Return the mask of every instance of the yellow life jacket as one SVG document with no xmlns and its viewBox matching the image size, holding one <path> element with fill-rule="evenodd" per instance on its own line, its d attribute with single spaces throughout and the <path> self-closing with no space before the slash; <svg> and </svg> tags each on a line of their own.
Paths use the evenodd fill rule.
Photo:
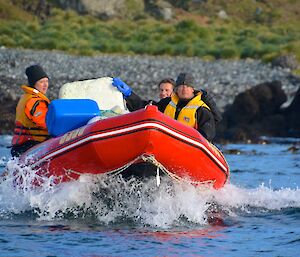
<svg viewBox="0 0 300 257">
<path fill-rule="evenodd" d="M 46 128 L 42 128 L 35 123 L 26 115 L 25 110 L 27 102 L 31 99 L 36 99 L 35 103 L 38 101 L 43 101 L 46 103 L 46 107 L 51 101 L 43 94 L 36 89 L 28 86 L 22 86 L 23 91 L 26 93 L 22 95 L 17 105 L 16 110 L 16 114 L 14 134 L 12 140 L 12 145 L 20 145 L 24 143 L 29 140 L 37 141 L 42 142 L 49 138 L 48 132 Z M 33 106 L 29 108 L 35 108 Z"/>
<path fill-rule="evenodd" d="M 199 107 L 204 107 L 210 110 L 210 109 L 201 99 L 202 92 L 198 92 L 196 96 L 189 101 L 186 106 L 185 105 L 179 113 L 179 114 L 177 118 L 178 121 L 188 126 L 195 128 L 197 128 L 196 112 Z M 164 114 L 174 119 L 175 119 L 175 115 L 178 102 L 179 102 L 179 98 L 176 93 L 171 95 L 171 100 L 167 106 L 164 112 Z"/>
</svg>

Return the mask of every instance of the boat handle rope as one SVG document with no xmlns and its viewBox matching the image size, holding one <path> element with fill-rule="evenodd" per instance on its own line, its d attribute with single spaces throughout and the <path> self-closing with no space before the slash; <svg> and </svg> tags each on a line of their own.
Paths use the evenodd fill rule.
<svg viewBox="0 0 300 257">
<path fill-rule="evenodd" d="M 156 183 L 158 187 L 159 187 L 161 183 L 160 174 L 160 170 L 165 174 L 170 177 L 170 178 L 179 182 L 184 182 L 189 183 L 195 185 L 208 185 L 212 184 L 216 181 L 214 180 L 209 180 L 201 182 L 194 181 L 190 181 L 190 180 L 179 176 L 171 172 L 166 168 L 159 162 L 157 161 L 153 155 L 148 155 L 142 154 L 144 155 L 139 156 L 133 160 L 121 167 L 110 171 L 105 173 L 106 174 L 112 176 L 117 176 L 133 164 L 137 162 L 138 161 L 142 160 L 145 162 L 151 163 L 157 167 L 156 178 Z M 68 169 L 66 173 L 67 177 L 71 179 L 75 180 L 75 178 L 73 178 L 68 174 L 73 173 L 80 176 L 82 173 Z"/>
</svg>

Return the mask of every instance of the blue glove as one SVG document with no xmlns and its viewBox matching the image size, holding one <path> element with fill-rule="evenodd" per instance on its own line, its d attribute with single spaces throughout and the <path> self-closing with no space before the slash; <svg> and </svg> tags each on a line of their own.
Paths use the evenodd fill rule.
<svg viewBox="0 0 300 257">
<path fill-rule="evenodd" d="M 123 94 L 125 98 L 130 96 L 132 92 L 132 89 L 124 82 L 119 78 L 113 78 L 113 80 L 112 85 L 116 87 L 117 87 L 118 90 Z"/>
</svg>

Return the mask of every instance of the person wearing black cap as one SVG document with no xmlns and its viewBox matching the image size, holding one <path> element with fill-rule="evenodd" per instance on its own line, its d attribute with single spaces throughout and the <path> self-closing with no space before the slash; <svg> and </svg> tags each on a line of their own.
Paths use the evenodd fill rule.
<svg viewBox="0 0 300 257">
<path fill-rule="evenodd" d="M 21 85 L 24 92 L 19 101 L 16 108 L 16 114 L 14 134 L 12 140 L 12 145 L 11 154 L 13 157 L 17 157 L 30 148 L 35 145 L 46 140 L 49 136 L 45 120 L 48 109 L 48 105 L 51 101 L 45 96 L 49 86 L 48 76 L 41 66 L 37 65 L 33 65 L 28 67 L 27 66 L 25 73 L 28 79 L 28 85 Z"/>
<path fill-rule="evenodd" d="M 195 90 L 195 85 L 193 76 L 188 73 L 181 73 L 177 78 L 174 93 L 169 97 L 164 98 L 157 102 L 152 103 L 158 107 L 158 109 L 166 115 L 175 119 L 186 125 L 197 129 L 204 137 L 210 141 L 212 141 L 215 136 L 215 124 L 221 119 L 221 115 L 211 97 L 208 97 L 206 92 Z M 144 107 L 146 102 L 143 100 L 133 92 L 128 85 L 118 78 L 113 78 L 113 85 L 118 88 L 120 92 L 122 92 L 126 100 L 127 106 L 130 111 L 133 111 Z M 121 91 L 126 88 L 126 95 Z M 205 102 L 203 98 L 205 98 Z"/>
</svg>

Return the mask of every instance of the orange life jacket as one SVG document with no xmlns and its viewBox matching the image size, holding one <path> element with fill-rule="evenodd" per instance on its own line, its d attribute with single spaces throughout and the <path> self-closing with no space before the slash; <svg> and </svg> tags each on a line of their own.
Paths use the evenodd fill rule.
<svg viewBox="0 0 300 257">
<path fill-rule="evenodd" d="M 197 129 L 197 127 L 196 112 L 199 107 L 204 107 L 210 110 L 210 109 L 204 102 L 201 98 L 202 93 L 200 92 L 188 102 L 186 106 L 185 105 L 179 113 L 179 114 L 177 118 L 178 121 L 188 126 L 193 127 Z M 175 119 L 176 108 L 179 101 L 179 97 L 175 93 L 171 95 L 171 100 L 167 106 L 164 112 L 164 114 L 174 119 Z"/>
<path fill-rule="evenodd" d="M 17 105 L 16 110 L 16 114 L 14 134 L 12 140 L 12 145 L 21 145 L 29 140 L 35 141 L 42 142 L 49 138 L 48 130 L 47 129 L 45 120 L 48 109 L 48 105 L 50 101 L 46 96 L 36 89 L 25 85 L 21 87 L 24 91 L 26 93 L 22 95 Z"/>
</svg>

